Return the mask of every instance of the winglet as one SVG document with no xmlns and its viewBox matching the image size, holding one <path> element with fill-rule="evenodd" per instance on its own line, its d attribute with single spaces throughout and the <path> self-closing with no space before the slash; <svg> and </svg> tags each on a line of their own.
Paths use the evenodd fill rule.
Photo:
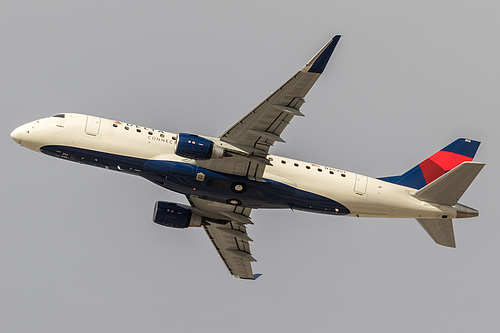
<svg viewBox="0 0 500 333">
<path fill-rule="evenodd" d="M 337 44 L 341 37 L 341 35 L 335 35 L 312 59 L 307 63 L 304 69 L 308 72 L 313 73 L 317 73 L 321 74 L 324 70 Z"/>
<path fill-rule="evenodd" d="M 256 273 L 258 274 L 253 274 L 253 280 L 255 280 L 261 276 L 263 275 L 261 274 L 260 274 Z"/>
</svg>

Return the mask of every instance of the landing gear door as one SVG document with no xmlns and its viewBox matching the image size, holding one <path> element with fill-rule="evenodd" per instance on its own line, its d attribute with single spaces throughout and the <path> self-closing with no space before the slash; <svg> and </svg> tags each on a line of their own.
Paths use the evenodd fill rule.
<svg viewBox="0 0 500 333">
<path fill-rule="evenodd" d="M 86 134 L 93 136 L 97 136 L 99 133 L 101 121 L 101 118 L 93 116 L 88 115 L 85 129 Z"/>
</svg>

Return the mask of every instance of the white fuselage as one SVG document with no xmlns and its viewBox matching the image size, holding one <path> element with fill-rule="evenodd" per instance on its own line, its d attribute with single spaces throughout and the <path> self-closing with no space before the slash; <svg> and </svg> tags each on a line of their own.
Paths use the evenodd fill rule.
<svg viewBox="0 0 500 333">
<path fill-rule="evenodd" d="M 21 126 L 12 132 L 11 137 L 21 145 L 36 151 L 41 151 L 57 157 L 140 175 L 145 172 L 141 167 L 146 161 L 167 162 L 204 166 L 198 161 L 177 156 L 174 152 L 176 134 L 91 116 L 67 113 L 63 117 L 50 117 L 34 121 Z M 414 189 L 346 171 L 269 154 L 268 158 L 272 164 L 266 167 L 262 178 L 292 188 L 298 192 L 307 194 L 304 198 L 315 197 L 329 199 L 348 208 L 348 215 L 368 217 L 440 218 L 456 218 L 457 214 L 454 207 L 423 202 L 413 197 Z M 316 207 L 308 209 L 309 202 L 304 202 L 301 208 L 291 205 L 289 207 L 322 213 L 332 214 L 331 211 L 322 211 Z M 217 187 L 216 199 L 220 201 L 224 198 L 230 199 L 233 195 L 230 190 L 226 193 Z M 194 195 L 192 186 L 186 185 L 186 191 L 176 185 L 172 190 L 189 195 Z M 274 206 L 268 202 L 260 207 L 267 208 L 285 208 L 282 203 Z M 73 148 L 88 152 L 84 155 L 72 154 Z M 252 208 L 259 208 L 258 202 L 253 197 Z M 128 160 L 141 161 L 134 164 L 127 163 Z M 57 147 L 69 147 L 68 152 Z M 259 183 L 254 180 L 246 180 L 251 183 Z M 231 183 L 231 175 L 227 175 Z"/>
</svg>

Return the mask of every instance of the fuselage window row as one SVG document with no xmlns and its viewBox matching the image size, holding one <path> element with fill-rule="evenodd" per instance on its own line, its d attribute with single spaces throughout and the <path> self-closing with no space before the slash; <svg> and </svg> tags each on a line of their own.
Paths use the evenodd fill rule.
<svg viewBox="0 0 500 333">
<path fill-rule="evenodd" d="M 136 132 L 141 133 L 142 131 L 139 127 L 138 129 L 137 127 Z M 126 130 L 128 130 L 131 128 L 128 126 L 124 126 L 125 131 Z M 154 133 L 152 131 L 148 131 L 148 135 L 153 135 Z M 113 127 L 117 128 L 118 126 L 118 124 L 114 123 L 113 122 Z M 165 135 L 161 133 L 160 132 L 160 137 L 163 138 L 165 137 Z"/>
<path fill-rule="evenodd" d="M 307 165 L 304 167 L 309 170 L 311 169 L 311 166 Z M 124 126 L 125 131 L 126 130 L 128 130 L 131 128 L 128 126 Z M 287 163 L 286 160 L 281 160 L 282 165 Z M 299 163 L 294 163 L 295 168 L 300 166 Z M 113 127 L 117 128 L 119 126 L 115 123 L 113 123 Z M 139 133 L 143 132 L 140 130 L 142 129 L 137 128 L 136 131 Z M 160 132 L 160 137 L 163 138 L 166 136 Z M 324 171 L 320 168 L 317 169 L 318 173 Z M 153 133 L 152 131 L 148 131 L 148 135 L 153 135 Z M 329 171 L 329 174 L 334 175 L 334 171 Z M 269 158 L 269 161 L 273 161 L 273 157 Z M 346 175 L 345 174 L 341 174 L 342 177 L 346 177 Z"/>
</svg>

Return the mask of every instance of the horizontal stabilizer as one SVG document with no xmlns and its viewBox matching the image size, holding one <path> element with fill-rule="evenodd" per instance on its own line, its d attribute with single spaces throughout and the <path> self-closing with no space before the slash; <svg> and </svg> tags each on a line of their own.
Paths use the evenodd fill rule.
<svg viewBox="0 0 500 333">
<path fill-rule="evenodd" d="M 436 243 L 444 246 L 456 248 L 453 228 L 452 219 L 416 219 L 419 223 L 431 237 Z"/>
<path fill-rule="evenodd" d="M 455 205 L 484 166 L 484 163 L 474 162 L 464 162 L 432 182 L 413 194 L 414 197 L 420 200 L 445 205 Z"/>
</svg>

